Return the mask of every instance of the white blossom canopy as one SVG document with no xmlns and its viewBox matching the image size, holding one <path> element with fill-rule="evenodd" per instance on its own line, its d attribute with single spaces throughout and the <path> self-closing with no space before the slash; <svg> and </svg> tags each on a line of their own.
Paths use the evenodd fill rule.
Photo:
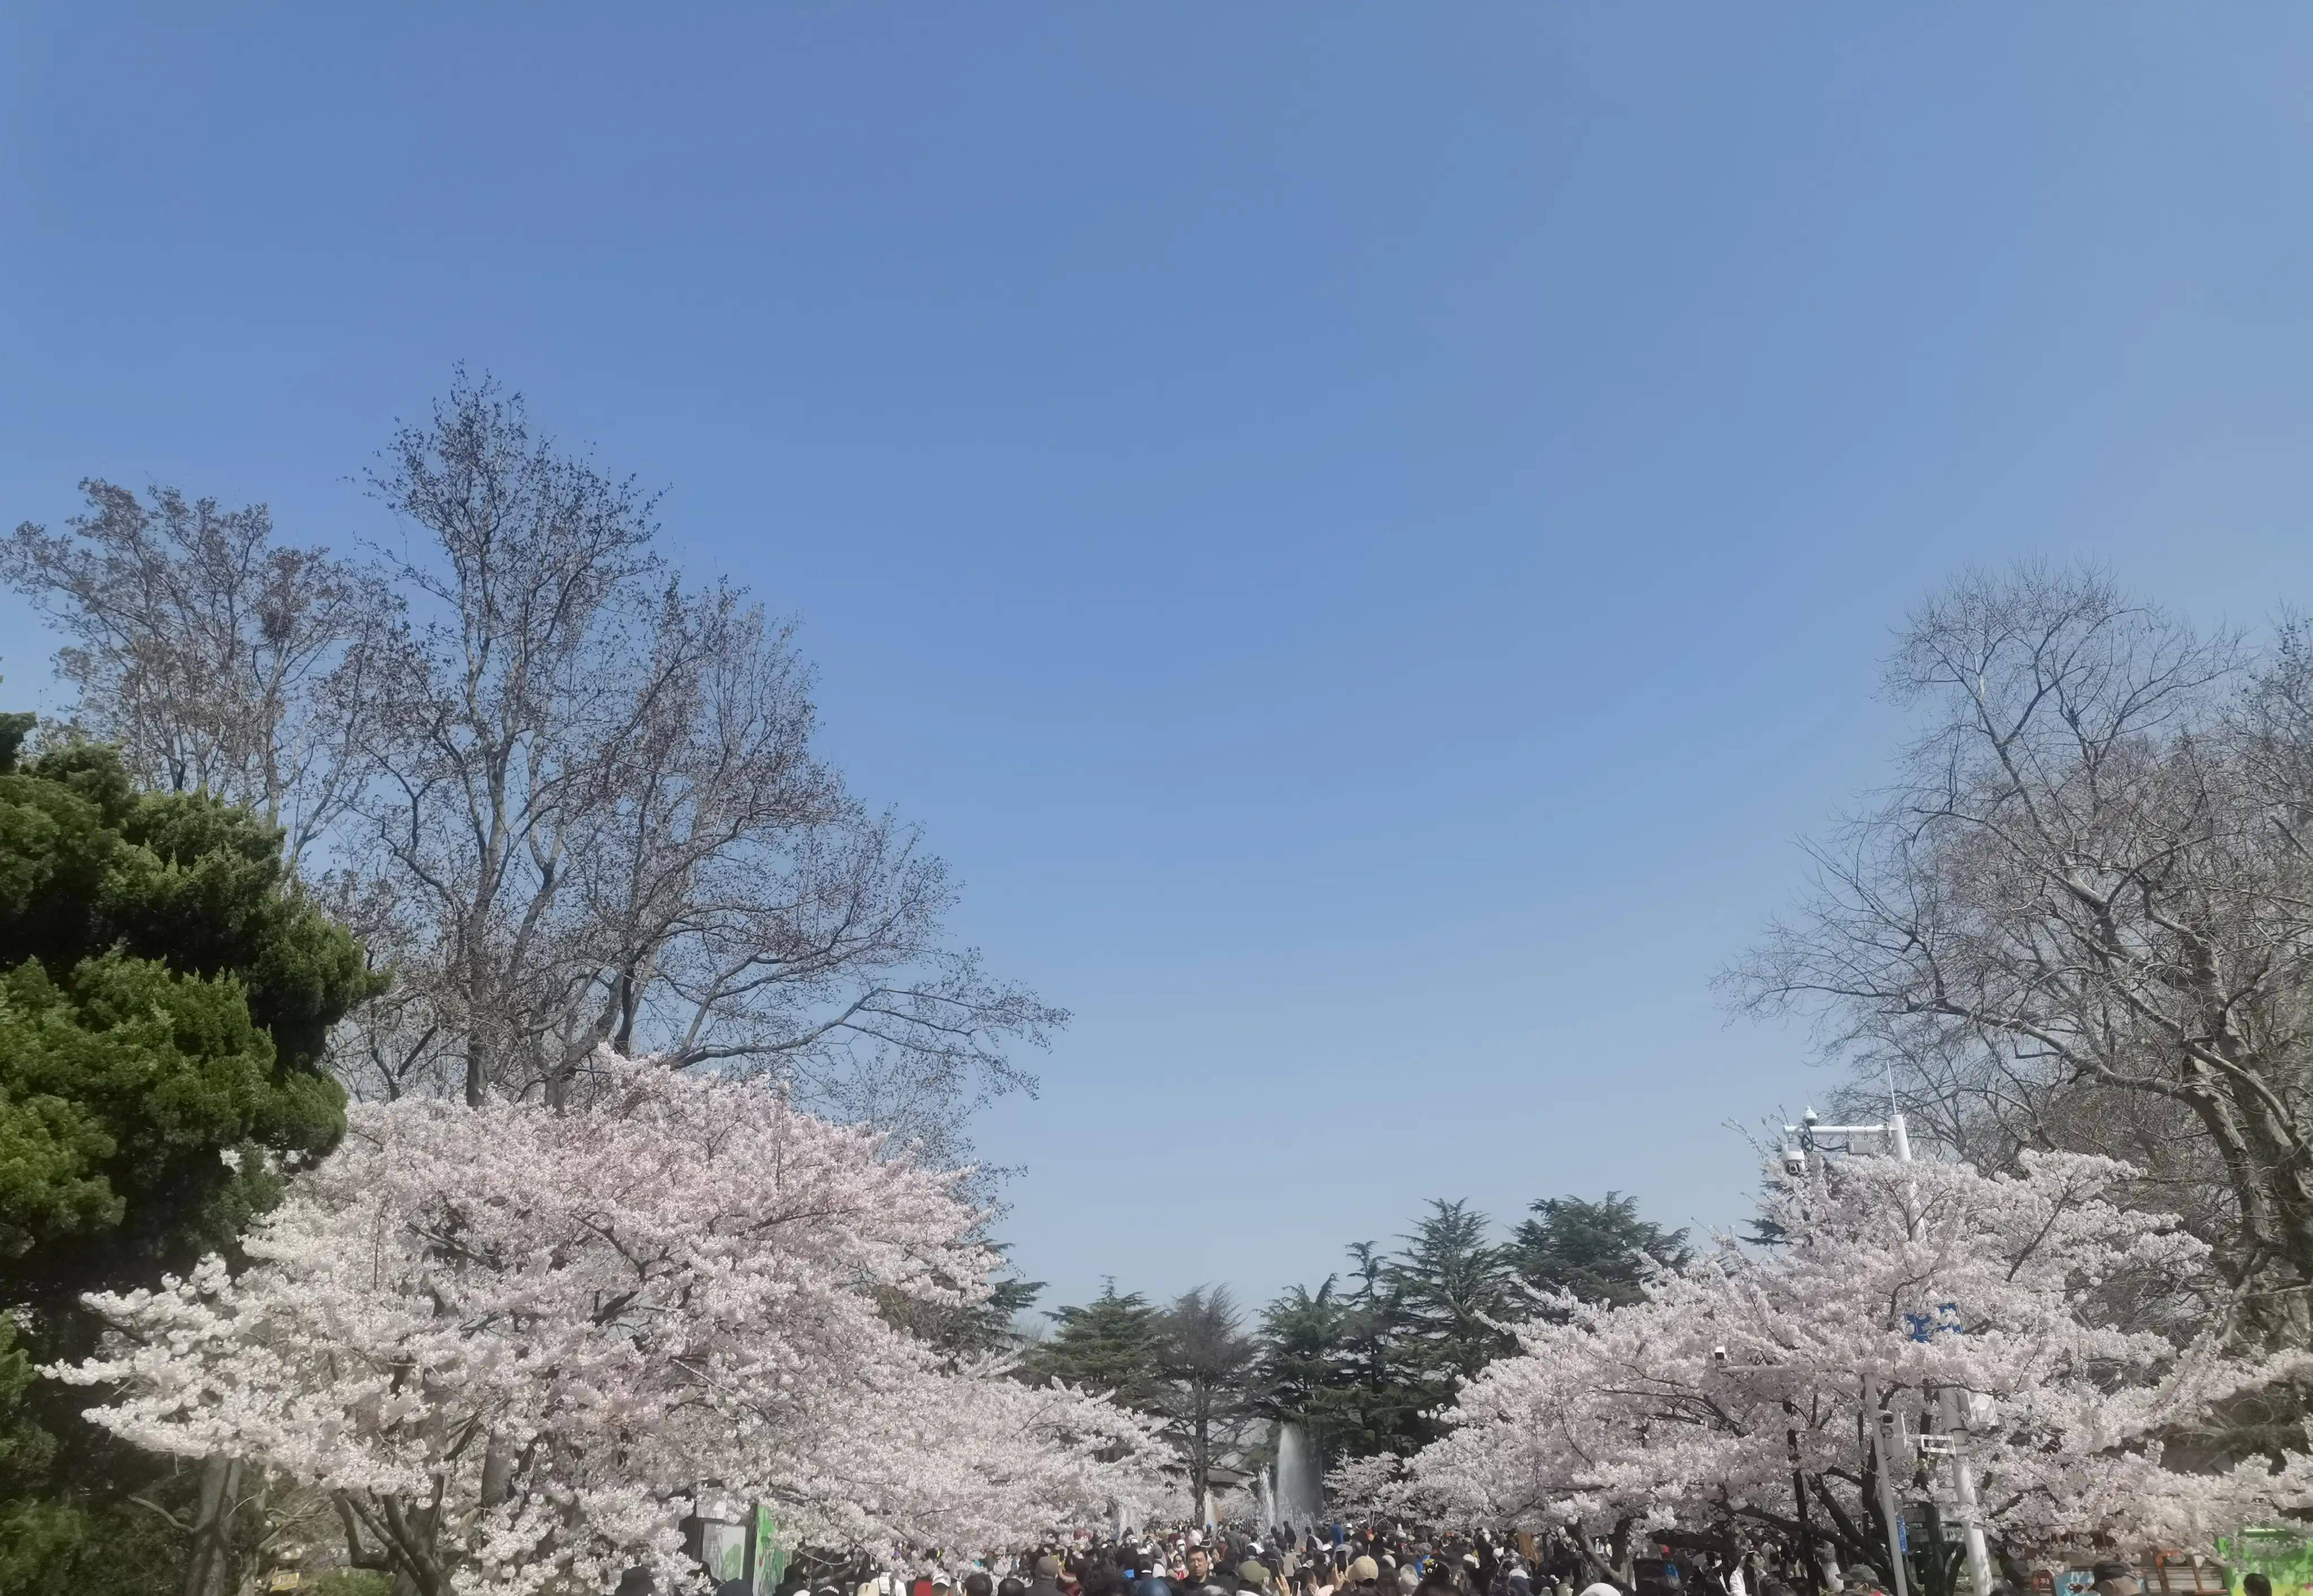
<svg viewBox="0 0 2313 1596">
<path fill-rule="evenodd" d="M 1773 1190 L 1764 1210 L 1781 1243 L 1747 1249 L 1728 1239 L 1686 1271 L 1657 1274 L 1641 1304 L 1620 1309 L 1559 1301 L 1554 1321 L 1520 1327 L 1521 1353 L 1489 1366 L 1461 1395 L 1448 1435 L 1416 1456 L 1403 1482 L 1359 1477 L 1360 1491 L 1483 1521 L 1567 1522 L 1792 1527 L 1794 1467 L 1814 1482 L 1816 1532 L 1848 1528 L 1858 1544 L 1876 1536 L 1859 1436 L 1867 1380 L 1902 1439 L 1939 1433 L 1974 1465 L 1986 1528 L 2027 1546 L 2111 1532 L 2132 1542 L 2207 1548 L 2212 1537 L 2313 1500 L 2313 1461 L 2298 1450 L 2282 1459 L 2175 1468 L 2163 1446 L 2228 1398 L 2306 1373 L 2313 1357 L 2236 1355 L 2207 1300 L 2187 1294 L 2207 1250 L 2166 1216 L 2124 1210 L 2111 1198 L 2132 1170 L 2106 1160 L 2051 1153 L 2029 1158 L 2020 1176 L 1987 1177 L 1965 1165 L 1856 1158 Z M 1948 1461 L 1898 1445 L 1896 1495 L 1953 1502 Z M 1947 1387 L 1974 1421 L 1962 1432 L 1945 1424 Z"/>
<path fill-rule="evenodd" d="M 1170 1453 L 1144 1421 L 1107 1401 L 1062 1388 L 1029 1389 L 989 1364 L 956 1371 L 877 1314 L 877 1291 L 937 1301 L 975 1300 L 993 1263 L 953 1175 L 884 1156 L 877 1138 L 805 1115 L 769 1088 L 611 1060 L 610 1089 L 584 1110 L 497 1102 L 475 1109 L 428 1098 L 354 1106 L 344 1146 L 293 1186 L 246 1240 L 253 1265 L 233 1279 L 218 1258 L 161 1289 L 91 1299 L 122 1332 L 97 1360 L 53 1372 L 115 1392 L 91 1417 L 136 1445 L 189 1457 L 227 1453 L 335 1493 L 364 1538 L 383 1547 L 424 1591 L 515 1593 L 611 1585 L 633 1565 L 679 1572 L 677 1523 L 705 1482 L 728 1500 L 761 1499 L 792 1532 L 822 1546 L 1001 1548 L 1152 1499 Z"/>
</svg>

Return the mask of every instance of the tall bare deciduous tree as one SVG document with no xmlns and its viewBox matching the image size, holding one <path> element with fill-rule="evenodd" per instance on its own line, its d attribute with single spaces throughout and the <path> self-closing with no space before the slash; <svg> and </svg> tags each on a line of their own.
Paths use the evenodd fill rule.
<svg viewBox="0 0 2313 1596">
<path fill-rule="evenodd" d="M 2103 576 L 2033 569 L 1963 580 L 1915 614 L 1886 675 L 1892 695 L 1925 711 L 1926 725 L 1878 802 L 1814 853 L 1812 892 L 1729 978 L 1737 1002 L 1765 1010 L 1797 1004 L 1822 1019 L 1825 1042 L 1951 1140 L 2155 1151 L 2158 1201 L 2194 1214 L 2221 1245 L 2221 1263 L 2269 1336 L 2302 1341 L 2313 1274 L 2313 1126 L 2308 1120 L 2313 1023 L 2313 683 L 2298 633 L 2261 653 L 2122 596 Z"/>
<path fill-rule="evenodd" d="M 862 807 L 814 751 L 810 675 L 787 632 L 726 586 L 686 586 L 659 557 L 651 498 L 532 433 L 520 399 L 462 375 L 425 423 L 399 429 L 369 479 L 407 535 L 371 568 L 278 544 L 262 507 L 228 513 L 164 489 L 147 508 L 119 490 L 92 484 L 92 514 L 58 536 L 28 525 L 7 544 L 5 577 L 48 609 L 73 640 L 59 666 L 81 693 L 83 723 L 168 782 L 251 798 L 284 819 L 298 858 L 397 974 L 392 990 L 344 1027 L 339 1061 L 355 1089 L 375 1095 L 439 1089 L 565 1098 L 583 1088 L 596 1045 L 660 1054 L 676 1065 L 776 1071 L 813 1107 L 891 1128 L 940 1159 L 954 1155 L 960 1119 L 982 1097 L 1033 1084 L 1010 1056 L 1067 1018 L 946 941 L 954 884 L 910 828 Z"/>
<path fill-rule="evenodd" d="M 369 697 L 368 675 L 394 613 L 394 597 L 361 565 L 279 542 L 264 505 L 229 510 L 163 487 L 145 498 L 107 481 L 84 481 L 87 510 L 59 534 L 27 522 L 0 544 L 0 578 L 25 595 L 71 640 L 57 657 L 58 674 L 79 693 L 78 730 L 122 747 L 140 780 L 167 790 L 200 789 L 252 807 L 283 828 L 293 864 L 330 832 L 355 797 L 360 764 L 351 755 Z"/>
</svg>

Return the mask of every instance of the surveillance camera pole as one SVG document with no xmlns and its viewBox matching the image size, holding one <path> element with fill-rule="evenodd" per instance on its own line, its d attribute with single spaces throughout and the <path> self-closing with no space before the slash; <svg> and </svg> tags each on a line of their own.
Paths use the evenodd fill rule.
<svg viewBox="0 0 2313 1596">
<path fill-rule="evenodd" d="M 1867 1378 L 1862 1388 L 1878 1484 L 1879 1505 L 1888 1538 L 1895 1589 L 1891 1596 L 1907 1596 L 1898 1512 L 1894 1499 L 1884 1424 L 1879 1424 L 1875 1385 Z M 1974 1596 L 1988 1596 L 1992 1588 L 1988 1550 L 1978 1514 L 1978 1499 L 1971 1464 L 1964 1451 L 1955 1445 L 1952 1452 L 1956 1494 L 1961 1514 L 1970 1581 Z M 1803 1115 L 1800 1125 L 1785 1125 L 1786 1134 L 1799 1137 L 1801 1160 L 1816 1151 L 1818 1138 L 1831 1136 L 1885 1135 L 1900 1162 L 1913 1161 L 1906 1124 L 1901 1112 L 1892 1112 L 1886 1124 L 1864 1125 L 1824 1125 L 1810 1107 Z M 1947 1429 L 1962 1429 L 1957 1393 L 1948 1388 L 1939 1394 Z"/>
</svg>

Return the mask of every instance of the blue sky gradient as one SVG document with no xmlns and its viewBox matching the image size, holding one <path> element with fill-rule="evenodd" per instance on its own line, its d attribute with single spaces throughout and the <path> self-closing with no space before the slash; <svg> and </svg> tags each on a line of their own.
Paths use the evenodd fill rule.
<svg viewBox="0 0 2313 1596">
<path fill-rule="evenodd" d="M 2203 620 L 2254 622 L 2313 591 L 2304 522 L 2312 494 L 2313 11 L 2287 6 L 1061 5 L 10 7 L 0 207 L 0 516 L 61 520 L 84 474 L 270 503 L 289 532 L 346 548 L 384 529 L 350 479 L 462 359 L 526 392 L 541 421 L 668 491 L 671 546 L 694 573 L 729 573 L 803 624 L 833 754 L 863 795 L 918 819 L 968 885 L 957 933 L 1078 1018 L 1042 1066 L 1043 1094 L 989 1113 L 980 1142 L 1019 1175 L 1002 1233 L 1063 1301 L 1111 1274 L 1158 1293 L 1225 1279 L 1253 1298 L 1338 1266 L 1341 1242 L 1395 1233 L 1429 1195 L 1465 1196 L 1505 1219 L 1537 1195 L 1629 1189 L 1666 1222 L 1729 1223 L 1755 1177 L 1751 1152 L 1728 1128 L 1822 1091 L 1798 1033 L 1725 1022 L 1706 984 L 1799 882 L 1793 844 L 1879 776 L 1902 725 L 1874 696 L 1878 659 L 1908 605 L 1970 563 L 2086 557 Z M 5 697 L 48 702 L 46 639 L 0 600 Z"/>
</svg>

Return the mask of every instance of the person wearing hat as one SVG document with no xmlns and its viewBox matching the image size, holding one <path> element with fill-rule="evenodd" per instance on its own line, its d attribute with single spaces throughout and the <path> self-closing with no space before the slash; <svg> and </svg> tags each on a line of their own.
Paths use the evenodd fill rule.
<svg viewBox="0 0 2313 1596">
<path fill-rule="evenodd" d="M 1418 1580 L 1415 1590 L 1429 1596 L 1461 1596 L 1463 1588 L 1459 1579 L 1464 1565 L 1453 1559 L 1441 1556 L 1431 1560 Z"/>
<path fill-rule="evenodd" d="M 1360 1555 L 1350 1561 L 1346 1574 L 1349 1589 L 1358 1596 L 1376 1596 L 1380 1575 L 1379 1567 L 1375 1558 L 1368 1555 Z"/>
<path fill-rule="evenodd" d="M 1238 1565 L 1236 1572 L 1242 1591 L 1267 1593 L 1271 1588 L 1271 1574 L 1267 1566 L 1254 1558 L 1249 1557 Z M 1257 1543 L 1253 1549 L 1258 1550 Z"/>
<path fill-rule="evenodd" d="M 1034 1578 L 1028 1587 L 1026 1596 L 1062 1596 L 1059 1579 L 1062 1567 L 1057 1557 L 1048 1554 L 1038 1557 L 1033 1566 Z"/>
</svg>

